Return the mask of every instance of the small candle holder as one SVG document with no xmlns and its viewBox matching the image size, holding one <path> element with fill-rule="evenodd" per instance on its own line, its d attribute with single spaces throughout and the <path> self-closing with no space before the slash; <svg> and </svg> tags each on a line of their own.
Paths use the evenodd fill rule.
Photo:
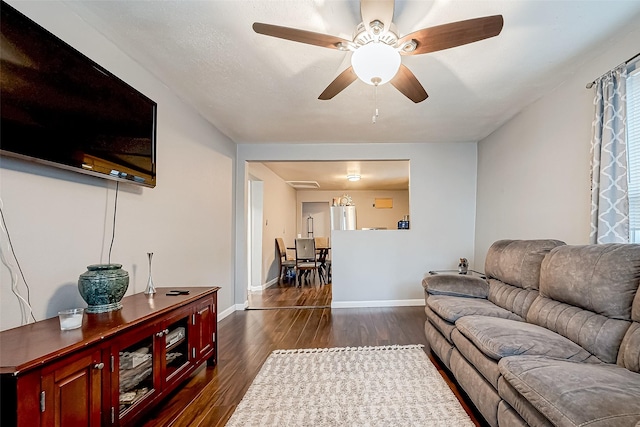
<svg viewBox="0 0 640 427">
<path fill-rule="evenodd" d="M 153 253 L 147 253 L 148 257 L 149 269 L 149 276 L 146 288 L 144 292 L 144 294 L 149 295 L 154 295 L 156 292 L 152 277 L 152 261 Z"/>
</svg>

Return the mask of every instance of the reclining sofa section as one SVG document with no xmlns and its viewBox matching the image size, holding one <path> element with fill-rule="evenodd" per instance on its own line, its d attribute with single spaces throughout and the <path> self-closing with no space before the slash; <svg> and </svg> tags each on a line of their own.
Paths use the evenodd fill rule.
<svg viewBox="0 0 640 427">
<path fill-rule="evenodd" d="M 618 244 L 571 246 L 556 240 L 502 240 L 494 243 L 488 251 L 485 264 L 487 280 L 459 275 L 432 275 L 424 278 L 427 320 L 425 324 L 425 333 L 432 350 L 450 370 L 490 426 L 549 426 L 634 427 L 640 423 L 640 245 Z"/>
</svg>

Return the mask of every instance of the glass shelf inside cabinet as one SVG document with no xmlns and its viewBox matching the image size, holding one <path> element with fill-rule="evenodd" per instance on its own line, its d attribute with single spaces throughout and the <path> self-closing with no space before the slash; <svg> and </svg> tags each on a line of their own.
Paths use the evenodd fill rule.
<svg viewBox="0 0 640 427">
<path fill-rule="evenodd" d="M 128 410 L 147 395 L 153 391 L 153 338 L 149 337 L 119 352 L 119 413 L 121 418 L 127 414 Z"/>
<path fill-rule="evenodd" d="M 175 374 L 188 364 L 189 360 L 188 353 L 188 341 L 187 337 L 188 329 L 188 317 L 186 317 L 172 324 L 167 328 L 169 332 L 165 335 L 166 351 L 166 379 L 169 380 Z"/>
</svg>

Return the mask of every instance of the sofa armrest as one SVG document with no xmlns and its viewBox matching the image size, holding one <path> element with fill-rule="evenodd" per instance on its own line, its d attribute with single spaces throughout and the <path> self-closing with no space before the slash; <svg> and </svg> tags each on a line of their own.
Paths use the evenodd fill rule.
<svg viewBox="0 0 640 427">
<path fill-rule="evenodd" d="M 431 275 L 424 278 L 422 282 L 425 292 L 431 295 L 443 295 L 464 297 L 473 298 L 487 298 L 489 293 L 489 286 L 486 280 L 476 277 L 461 275 Z"/>
</svg>

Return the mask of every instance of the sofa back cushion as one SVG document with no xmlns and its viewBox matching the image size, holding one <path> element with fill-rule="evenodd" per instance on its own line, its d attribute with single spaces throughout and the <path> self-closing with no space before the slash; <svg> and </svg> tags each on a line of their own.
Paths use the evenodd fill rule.
<svg viewBox="0 0 640 427">
<path fill-rule="evenodd" d="M 617 364 L 624 367 L 627 369 L 640 373 L 640 291 L 638 291 L 634 299 L 631 317 L 633 321 L 626 333 L 623 339 L 618 356 Z"/>
<path fill-rule="evenodd" d="M 540 292 L 543 296 L 601 314 L 610 318 L 625 320 L 631 320 L 632 304 L 638 288 L 640 277 L 640 245 L 632 244 L 597 244 L 599 245 L 566 246 L 553 249 L 542 263 Z"/>
<path fill-rule="evenodd" d="M 527 318 L 527 313 L 531 305 L 538 295 L 538 291 L 531 289 L 525 289 L 507 284 L 496 279 L 488 279 L 489 287 L 488 300 L 494 304 L 517 315 L 519 319 L 523 321 Z"/>
<path fill-rule="evenodd" d="M 631 323 L 632 304 L 637 291 L 640 278 L 640 245 L 620 244 L 601 244 L 599 245 L 565 246 L 555 248 L 547 255 L 542 263 L 540 279 L 540 295 L 532 304 L 527 315 L 527 321 L 550 329 L 574 341 L 606 363 L 616 363 L 623 338 Z"/>
<path fill-rule="evenodd" d="M 485 265 L 485 273 L 488 277 L 489 287 L 488 299 L 495 304 L 514 313 L 521 318 L 525 319 L 530 306 L 537 296 L 538 292 L 541 264 L 544 257 L 551 249 L 565 244 L 557 240 L 501 240 L 496 242 L 488 249 Z"/>
<path fill-rule="evenodd" d="M 537 290 L 539 286 L 541 263 L 545 256 L 551 249 L 566 244 L 557 240 L 546 239 L 544 240 L 501 240 L 494 243 L 488 250 L 485 263 L 485 273 L 488 278 L 494 278 L 509 285 L 525 289 L 532 289 Z"/>
</svg>

